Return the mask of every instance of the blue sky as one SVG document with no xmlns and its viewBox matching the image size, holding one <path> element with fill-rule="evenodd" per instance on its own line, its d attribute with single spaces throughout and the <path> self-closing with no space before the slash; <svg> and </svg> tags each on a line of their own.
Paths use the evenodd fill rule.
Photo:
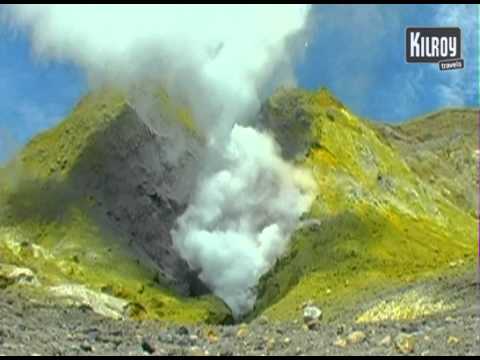
<svg viewBox="0 0 480 360">
<path fill-rule="evenodd" d="M 0 25 L 0 160 L 5 159 L 10 153 L 23 144 L 40 131 L 47 129 L 62 119 L 70 110 L 86 90 L 86 83 L 83 75 L 80 70 L 69 64 L 40 61 L 32 56 L 30 43 L 26 37 L 21 34 L 16 34 L 4 25 Z"/>
<path fill-rule="evenodd" d="M 389 122 L 397 122 L 447 106 L 476 106 L 478 102 L 478 7 L 471 5 L 421 5 L 380 5 L 376 6 L 354 5 L 340 6 L 320 5 L 314 7 L 311 25 L 311 39 L 302 60 L 297 63 L 295 70 L 299 86 L 313 89 L 323 86 L 330 88 L 338 98 L 359 115 Z M 32 56 L 29 39 L 23 34 L 15 32 L 5 24 L 0 22 L 0 160 L 8 156 L 8 152 L 20 146 L 37 133 L 52 126 L 62 119 L 87 90 L 86 81 L 82 72 L 72 64 L 66 63 L 40 61 Z M 404 32 L 406 26 L 460 26 L 463 32 L 463 53 L 467 69 L 461 71 L 439 72 L 436 64 L 406 64 L 404 58 Z"/>
<path fill-rule="evenodd" d="M 297 67 L 298 82 L 301 86 L 314 89 L 321 85 L 327 86 L 348 106 L 360 115 L 375 119 L 393 122 L 397 122 L 447 106 L 475 106 L 478 102 L 478 7 L 474 5 L 377 5 L 373 6 L 361 5 L 352 6 L 348 5 L 321 5 L 314 8 L 314 24 L 313 37 L 304 59 Z M 463 55 L 468 70 L 445 72 L 439 72 L 437 64 L 406 64 L 405 59 L 405 28 L 411 26 L 459 26 L 463 33 Z"/>
</svg>

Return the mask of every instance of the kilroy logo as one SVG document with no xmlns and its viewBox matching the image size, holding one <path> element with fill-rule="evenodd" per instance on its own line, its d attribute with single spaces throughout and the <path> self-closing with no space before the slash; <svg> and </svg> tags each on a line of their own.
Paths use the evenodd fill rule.
<svg viewBox="0 0 480 360">
<path fill-rule="evenodd" d="M 433 28 L 419 27 L 410 27 L 406 29 L 406 59 L 407 63 L 438 63 L 440 70 L 445 70 L 462 69 L 464 66 L 464 61 L 461 56 L 461 29 L 454 27 L 437 27 Z"/>
</svg>

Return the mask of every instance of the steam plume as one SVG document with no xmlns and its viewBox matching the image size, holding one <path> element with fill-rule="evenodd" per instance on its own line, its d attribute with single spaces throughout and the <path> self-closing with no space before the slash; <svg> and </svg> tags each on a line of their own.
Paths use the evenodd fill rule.
<svg viewBox="0 0 480 360">
<path fill-rule="evenodd" d="M 235 125 L 230 135 L 229 141 L 224 153 L 222 166 L 199 184 L 199 189 L 187 211 L 179 220 L 179 229 L 173 232 L 179 251 L 189 262 L 192 267 L 201 270 L 201 278 L 221 297 L 228 303 L 236 315 L 246 312 L 253 306 L 255 298 L 254 288 L 259 278 L 283 252 L 287 244 L 288 237 L 295 227 L 299 216 L 307 210 L 312 200 L 312 191 L 314 187 L 309 174 L 286 163 L 279 157 L 279 151 L 271 138 L 250 128 Z"/>
<path fill-rule="evenodd" d="M 294 81 L 292 68 L 294 40 L 302 40 L 309 10 L 308 6 L 73 6 L 53 5 L 49 6 L 16 6 L 8 8 L 9 18 L 13 25 L 29 32 L 36 55 L 46 58 L 73 62 L 85 70 L 92 86 L 107 84 L 124 87 L 128 90 L 136 106 L 149 113 L 136 89 L 150 89 L 161 83 L 171 97 L 191 108 L 198 126 L 207 137 L 207 148 L 203 166 L 196 188 L 192 190 L 192 201 L 172 233 L 175 244 L 182 255 L 216 294 L 222 297 L 237 315 L 249 310 L 255 298 L 254 287 L 260 275 L 265 272 L 282 253 L 301 213 L 309 208 L 313 184 L 306 171 L 297 169 L 282 160 L 274 142 L 269 136 L 241 124 L 252 118 L 259 109 L 262 95 L 272 87 Z"/>
</svg>

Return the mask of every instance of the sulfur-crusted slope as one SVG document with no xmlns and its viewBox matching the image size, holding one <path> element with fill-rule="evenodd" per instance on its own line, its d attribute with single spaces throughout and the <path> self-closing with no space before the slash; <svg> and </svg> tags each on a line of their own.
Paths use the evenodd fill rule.
<svg viewBox="0 0 480 360">
<path fill-rule="evenodd" d="M 474 214 L 477 206 L 476 199 L 477 168 L 476 164 L 478 143 L 478 118 L 479 110 L 471 109 L 446 109 L 396 126 L 376 124 L 380 131 L 387 141 L 398 150 L 414 172 L 426 182 L 441 190 L 443 195 L 459 206 Z"/>
<path fill-rule="evenodd" d="M 445 196 L 445 189 L 440 183 L 428 181 L 428 167 L 423 168 L 420 176 L 413 162 L 405 160 L 401 149 L 391 144 L 375 126 L 351 113 L 325 89 L 313 92 L 296 89 L 281 89 L 264 104 L 260 118 L 263 127 L 270 129 L 280 144 L 284 155 L 310 168 L 318 185 L 318 195 L 302 226 L 293 235 L 289 250 L 261 280 L 258 288 L 259 294 L 254 314 L 264 313 L 272 318 L 287 319 L 298 315 L 298 306 L 311 299 L 325 309 L 325 318 L 332 318 L 341 311 L 347 311 L 353 303 L 400 285 L 468 266 L 473 267 L 475 253 L 475 221 L 470 211 L 449 196 Z M 434 167 L 433 159 L 428 166 Z M 411 130 L 417 137 L 419 132 Z"/>
<path fill-rule="evenodd" d="M 74 282 L 130 301 L 129 313 L 138 317 L 157 318 L 185 323 L 202 321 L 221 322 L 229 319 L 229 312 L 222 302 L 210 295 L 205 295 L 208 291 L 173 248 L 170 231 L 176 218 L 186 205 L 193 179 L 190 173 L 196 165 L 195 154 L 200 153 L 200 142 L 190 134 L 184 137 L 186 151 L 173 154 L 171 150 L 175 141 L 169 134 L 159 134 L 154 127 L 145 124 L 121 92 L 104 89 L 84 97 L 67 118 L 56 127 L 34 138 L 1 172 L 0 255 L 1 261 L 27 266 L 37 272 L 45 286 Z M 165 105 L 168 98 L 163 98 L 156 114 L 159 118 L 172 115 L 173 104 Z M 184 112 L 179 122 L 185 124 L 186 116 Z"/>
</svg>

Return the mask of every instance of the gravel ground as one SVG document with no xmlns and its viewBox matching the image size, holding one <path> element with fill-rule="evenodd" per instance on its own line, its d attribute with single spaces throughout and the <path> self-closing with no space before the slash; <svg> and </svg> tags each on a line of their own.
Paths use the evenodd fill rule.
<svg viewBox="0 0 480 360">
<path fill-rule="evenodd" d="M 320 323 L 315 329 L 310 330 L 305 327 L 300 313 L 297 321 L 281 323 L 272 323 L 262 316 L 251 323 L 228 326 L 171 326 L 158 322 L 144 322 L 129 320 L 114 320 L 101 317 L 88 309 L 42 302 L 28 298 L 25 292 L 18 288 L 10 287 L 0 291 L 0 355 L 213 355 L 391 355 L 404 354 L 427 355 L 471 355 L 480 354 L 480 307 L 478 301 L 478 284 L 469 276 L 448 281 L 442 286 L 446 299 L 452 296 L 465 299 L 464 304 L 455 310 L 422 320 L 406 322 L 386 322 L 374 324 L 355 324 L 349 315 L 333 323 L 325 324 Z"/>
</svg>

